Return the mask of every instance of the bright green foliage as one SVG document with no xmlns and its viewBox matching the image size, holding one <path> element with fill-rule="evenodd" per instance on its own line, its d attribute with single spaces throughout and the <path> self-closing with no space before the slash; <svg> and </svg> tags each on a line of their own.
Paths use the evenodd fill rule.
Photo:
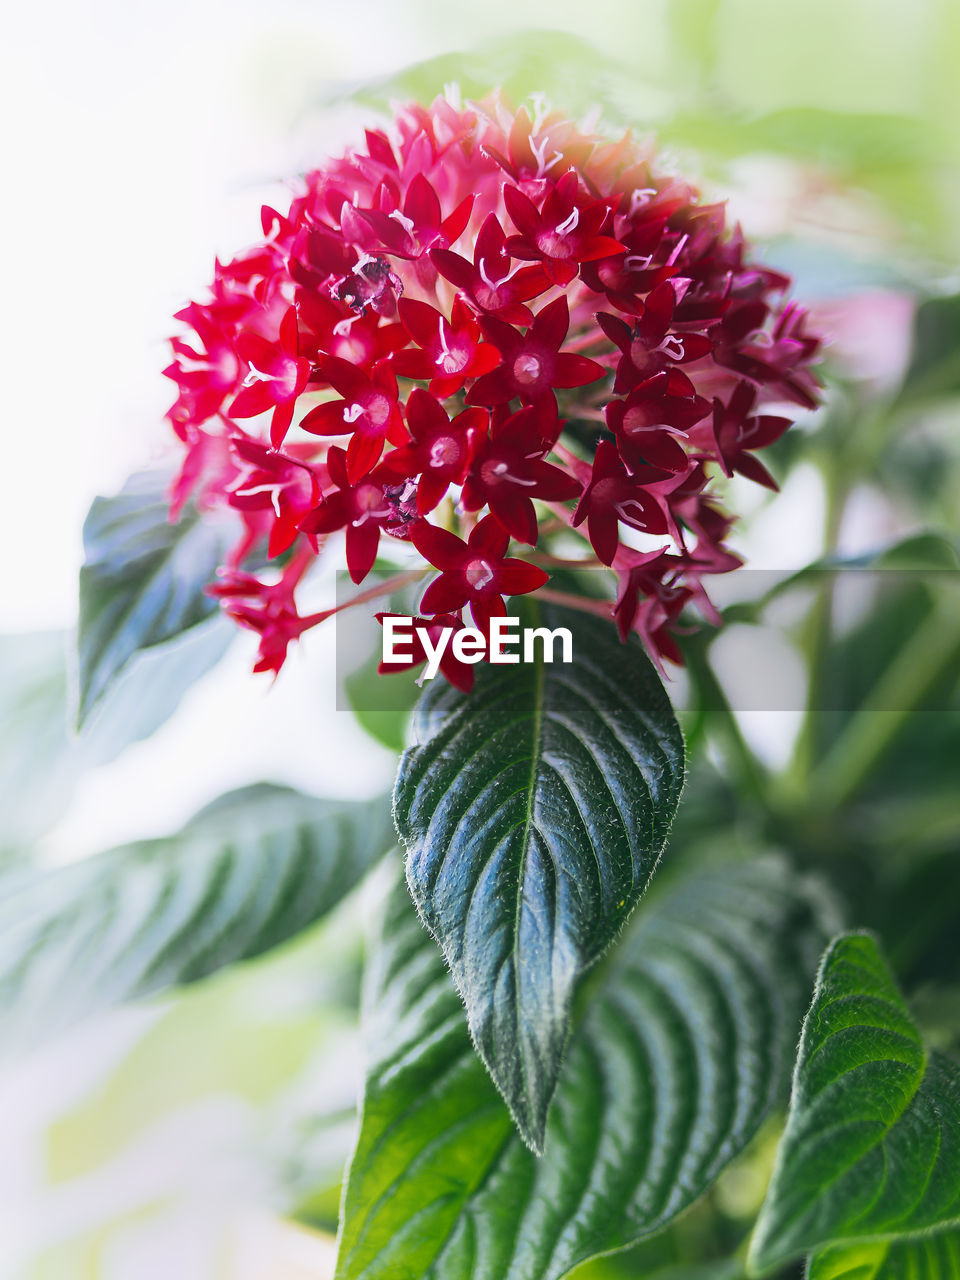
<svg viewBox="0 0 960 1280">
<path fill-rule="evenodd" d="M 80 572 L 78 724 L 83 724 L 91 710 L 130 661 L 139 652 L 175 638 L 217 612 L 217 602 L 204 593 L 228 547 L 231 527 L 187 508 L 175 525 L 170 522 L 166 472 L 143 472 L 132 476 L 118 496 L 95 499 L 84 525 L 85 562 Z"/>
<path fill-rule="evenodd" d="M 852 933 L 837 938 L 824 956 L 812 1006 L 804 1023 L 787 1126 L 772 1180 L 751 1245 L 751 1268 L 759 1272 L 830 1243 L 909 1234 L 960 1226 L 960 1066 L 940 1053 L 926 1053 L 915 1024 L 873 937 Z"/>
<path fill-rule="evenodd" d="M 823 903 L 814 888 L 776 859 L 764 859 L 681 882 L 646 905 L 636 926 L 584 987 L 540 1160 L 525 1147 L 471 1047 L 459 1000 L 434 946 L 413 917 L 401 885 L 393 888 L 368 972 L 366 1015 L 370 1059 L 359 1138 L 344 1197 L 338 1278 L 349 1280 L 556 1280 L 590 1257 L 625 1246 L 662 1228 L 701 1194 L 745 1145 L 786 1088 L 808 983 L 823 936 Z"/>
<path fill-rule="evenodd" d="M 567 1035 L 571 1001 L 578 978 L 606 949 L 634 908 L 653 873 L 677 805 L 685 768 L 682 738 L 664 689 L 636 637 L 624 646 L 610 622 L 548 605 L 529 605 L 521 615 L 524 625 L 571 630 L 573 662 L 533 662 L 481 668 L 469 697 L 438 680 L 427 690 L 416 711 L 417 744 L 402 757 L 396 790 L 395 817 L 407 854 L 407 880 L 418 909 L 439 943 L 466 1005 L 472 1037 L 531 1148 L 541 1150 L 547 1113 Z"/>
<path fill-rule="evenodd" d="M 923 1238 L 901 1241 L 881 1241 L 830 1247 L 818 1253 L 809 1261 L 808 1280 L 956 1280 L 960 1275 L 960 1232 L 951 1231 Z"/>
<path fill-rule="evenodd" d="M 9 873 L 0 892 L 0 1035 L 5 1049 L 27 1045 L 61 1030 L 91 1013 L 173 985 L 196 981 L 231 963 L 255 956 L 297 934 L 335 905 L 391 843 L 387 803 L 326 802 L 283 787 L 262 784 L 230 793 L 193 817 L 177 835 L 127 845 L 64 868 Z"/>
</svg>

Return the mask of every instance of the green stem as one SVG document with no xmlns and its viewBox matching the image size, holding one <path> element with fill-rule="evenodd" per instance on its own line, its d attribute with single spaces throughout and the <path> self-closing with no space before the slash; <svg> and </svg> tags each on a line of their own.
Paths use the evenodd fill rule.
<svg viewBox="0 0 960 1280">
<path fill-rule="evenodd" d="M 863 704 L 850 719 L 843 732 L 808 776 L 808 795 L 820 813 L 833 813 L 853 797 L 888 750 L 946 668 L 960 657 L 960 602 L 953 594 L 939 598 L 930 613 L 886 669 Z"/>
<path fill-rule="evenodd" d="M 745 790 L 764 807 L 768 807 L 768 783 L 765 771 L 743 736 L 736 716 L 709 660 L 706 637 L 702 633 L 689 639 L 684 647 L 684 653 L 690 673 L 706 707 L 715 711 L 717 716 L 709 718 L 716 724 L 723 748 L 732 768 Z"/>
</svg>

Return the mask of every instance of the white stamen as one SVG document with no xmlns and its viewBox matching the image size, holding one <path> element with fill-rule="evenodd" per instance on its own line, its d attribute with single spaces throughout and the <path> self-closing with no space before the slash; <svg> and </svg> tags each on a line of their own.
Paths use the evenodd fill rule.
<svg viewBox="0 0 960 1280">
<path fill-rule="evenodd" d="M 561 223 L 557 225 L 556 232 L 558 235 L 565 236 L 577 228 L 579 221 L 579 209 L 575 206 L 568 217 Z"/>
<path fill-rule="evenodd" d="M 414 232 L 414 222 L 399 211 L 399 210 L 395 210 L 387 216 L 401 224 L 408 233 Z"/>
<path fill-rule="evenodd" d="M 277 517 L 280 518 L 281 514 L 279 499 L 279 492 L 283 485 L 276 484 L 266 484 L 240 489 L 232 490 L 236 496 L 253 496 L 257 494 L 266 492 L 271 494 L 271 502 L 274 510 Z"/>
<path fill-rule="evenodd" d="M 648 268 L 651 264 L 653 260 L 653 255 L 629 254 L 623 260 L 623 266 L 629 270 L 643 270 Z"/>
<path fill-rule="evenodd" d="M 662 352 L 668 359 L 676 361 L 681 360 L 685 353 L 684 347 L 681 338 L 674 334 L 668 334 L 655 349 L 655 353 Z"/>
<path fill-rule="evenodd" d="M 549 104 L 544 93 L 539 91 L 529 94 L 531 105 L 533 106 L 534 114 L 531 133 L 538 134 L 546 117 L 549 112 Z"/>
<path fill-rule="evenodd" d="M 332 331 L 335 336 L 347 336 L 352 325 L 361 317 L 355 313 L 337 322 Z"/>
<path fill-rule="evenodd" d="M 647 206 L 650 202 L 650 198 L 657 195 L 657 188 L 643 188 L 634 190 L 631 195 L 628 216 L 632 218 L 641 209 Z"/>
<path fill-rule="evenodd" d="M 445 357 L 449 357 L 452 353 L 447 344 L 445 336 L 444 327 L 446 322 L 445 318 L 441 315 L 438 320 L 439 338 L 442 352 Z"/>
<path fill-rule="evenodd" d="M 249 387 L 253 385 L 257 382 L 268 382 L 276 380 L 275 375 L 268 374 L 258 370 L 250 361 L 250 368 L 248 373 L 245 377 L 242 386 Z"/>
<path fill-rule="evenodd" d="M 354 403 L 343 410 L 343 422 L 350 424 L 355 422 L 364 414 L 364 407 L 358 403 Z"/>
<path fill-rule="evenodd" d="M 559 161 L 564 157 L 561 151 L 555 151 L 549 161 L 546 160 L 546 150 L 549 143 L 549 138 L 545 137 L 541 140 L 537 141 L 532 133 L 529 140 L 531 150 L 537 162 L 537 178 L 541 178 Z"/>
</svg>

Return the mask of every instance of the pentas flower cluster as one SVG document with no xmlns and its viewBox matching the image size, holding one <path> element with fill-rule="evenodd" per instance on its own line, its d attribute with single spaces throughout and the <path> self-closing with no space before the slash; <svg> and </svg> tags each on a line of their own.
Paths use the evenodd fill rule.
<svg viewBox="0 0 960 1280">
<path fill-rule="evenodd" d="M 511 597 L 540 591 L 568 599 L 547 584 L 551 569 L 568 563 L 609 567 L 617 582 L 611 603 L 574 597 L 567 602 L 612 616 L 624 637 L 637 631 L 655 659 L 682 660 L 675 638 L 681 612 L 693 602 L 712 617 L 703 579 L 739 563 L 724 544 L 731 522 L 711 496 L 711 477 L 739 473 L 764 486 L 777 487 L 755 452 L 778 440 L 791 421 L 773 406 L 815 407 L 817 338 L 806 333 L 804 310 L 784 299 L 788 278 L 751 260 L 739 228 L 727 229 L 722 205 L 704 204 L 686 181 L 656 171 L 647 151 L 626 138 L 613 144 L 581 132 L 555 114 L 510 112 L 498 102 L 461 109 L 445 99 L 400 111 L 390 131 L 368 130 L 365 145 L 307 175 L 286 214 L 265 207 L 259 244 L 216 269 L 209 296 L 177 314 L 189 333 L 175 339 L 168 374 L 179 390 L 169 416 L 186 454 L 171 496 L 174 515 L 192 493 L 201 506 L 228 505 L 240 515 L 243 533 L 211 590 L 238 622 L 260 634 L 257 670 L 279 671 L 290 642 L 336 610 L 301 615 L 296 591 L 330 537 L 343 531 L 348 574 L 359 585 L 392 543 L 405 542 L 423 558 L 422 626 L 488 625 Z M 448 664 L 447 677 L 468 688 L 474 669 Z M 563 561 L 550 553 L 557 537 L 566 543 Z M 355 603 L 383 593 L 367 588 Z"/>
</svg>

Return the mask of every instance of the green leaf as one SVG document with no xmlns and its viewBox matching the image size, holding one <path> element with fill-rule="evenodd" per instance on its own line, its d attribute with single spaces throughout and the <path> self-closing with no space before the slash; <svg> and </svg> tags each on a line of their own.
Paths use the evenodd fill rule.
<svg viewBox="0 0 960 1280">
<path fill-rule="evenodd" d="M 945 1232 L 930 1237 L 904 1241 L 877 1241 L 832 1247 L 823 1250 L 811 1257 L 806 1280 L 956 1280 L 960 1275 L 960 1232 Z"/>
<path fill-rule="evenodd" d="M 443 951 L 465 1003 L 474 1042 L 531 1149 L 539 1151 L 567 1035 L 572 995 L 579 976 L 604 952 L 634 908 L 653 873 L 679 800 L 685 764 L 682 738 L 663 687 L 636 637 L 624 646 L 608 621 L 550 605 L 526 604 L 520 626 L 567 627 L 572 634 L 572 663 L 538 661 L 478 669 L 475 689 L 467 697 L 438 679 L 427 689 L 414 716 L 418 742 L 401 759 L 393 812 L 407 855 L 407 881 L 418 910 Z"/>
<path fill-rule="evenodd" d="M 915 1024 L 873 937 L 850 933 L 835 940 L 824 957 L 801 1038 L 788 1120 L 768 1193 L 755 1230 L 750 1253 L 751 1271 L 767 1271 L 797 1255 L 833 1243 L 913 1234 L 960 1225 L 960 1067 L 941 1053 L 926 1053 Z"/>
<path fill-rule="evenodd" d="M 207 619 L 218 610 L 216 601 L 204 594 L 204 587 L 211 582 L 235 531 L 232 524 L 186 508 L 176 525 L 169 522 L 169 502 L 165 495 L 170 476 L 163 472 L 142 472 L 132 476 L 116 497 L 94 499 L 83 530 L 85 561 L 81 569 L 78 635 L 78 725 L 82 725 L 95 705 L 136 653 L 170 640 Z"/>
<path fill-rule="evenodd" d="M 127 746 L 151 735 L 176 709 L 185 691 L 221 659 L 236 631 L 226 619 L 216 617 L 174 639 L 143 652 L 130 662 L 93 710 L 79 735 L 71 729 L 67 657 L 71 642 L 64 631 L 46 631 L 0 636 L 0 721 L 5 729 L 0 741 L 0 856 L 13 850 L 28 851 L 32 843 L 58 821 L 68 805 L 76 783 L 85 770 L 113 759 Z"/>
<path fill-rule="evenodd" d="M 370 1056 L 358 1144 L 350 1167 L 343 1205 L 338 1280 L 555 1280 L 595 1255 L 624 1247 L 661 1229 L 700 1196 L 747 1143 L 786 1088 L 808 983 L 824 938 L 818 891 L 773 857 L 702 875 L 650 896 L 636 925 L 585 984 L 546 1135 L 545 1155 L 537 1159 L 524 1144 L 471 1046 L 460 1003 L 436 950 L 414 917 L 401 885 L 393 888 L 365 984 L 365 1024 Z"/>
<path fill-rule="evenodd" d="M 914 326 L 913 343 L 913 355 L 898 397 L 898 404 L 923 402 L 960 392 L 960 294 L 926 300 L 917 310 Z"/>
<path fill-rule="evenodd" d="M 650 106 L 652 95 L 640 85 L 633 65 L 603 52 L 582 35 L 563 30 L 523 29 L 479 43 L 471 48 L 432 57 L 375 80 L 333 83 L 318 101 L 318 106 L 341 104 L 344 100 L 387 112 L 394 101 L 416 100 L 426 104 L 454 83 L 465 99 L 482 100 L 498 89 L 515 106 L 534 93 L 542 93 L 567 115 L 576 115 L 602 106 L 616 118 L 622 117 L 638 100 Z M 569 75 L 571 64 L 577 67 L 577 76 Z"/>
<path fill-rule="evenodd" d="M 177 835 L 126 845 L 67 867 L 6 876 L 0 896 L 0 1039 L 6 1047 L 30 1045 L 99 1010 L 175 985 L 196 981 L 229 964 L 258 955 L 294 936 L 332 908 L 393 841 L 387 802 L 341 803 L 321 800 L 284 787 L 259 784 L 233 792 L 196 814 Z"/>
</svg>

